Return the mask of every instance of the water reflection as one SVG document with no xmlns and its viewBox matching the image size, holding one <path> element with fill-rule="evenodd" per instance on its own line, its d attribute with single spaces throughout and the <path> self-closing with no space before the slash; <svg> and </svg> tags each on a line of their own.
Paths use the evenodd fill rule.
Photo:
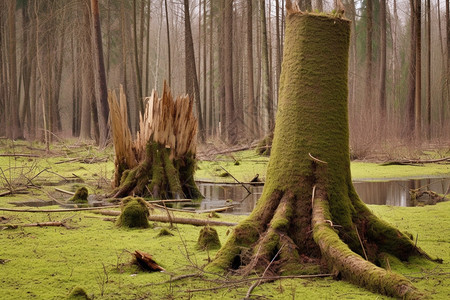
<svg viewBox="0 0 450 300">
<path fill-rule="evenodd" d="M 354 182 L 355 189 L 360 197 L 365 203 L 370 204 L 400 206 L 412 206 L 409 194 L 409 189 L 415 189 L 427 186 L 429 190 L 442 194 L 446 193 L 450 186 L 450 178 L 433 178 L 408 180 L 378 181 L 358 181 Z M 253 193 L 249 194 L 241 185 L 235 184 L 222 184 L 201 183 L 197 184 L 201 192 L 205 197 L 199 206 L 201 210 L 218 208 L 232 204 L 235 205 L 232 214 L 247 214 L 251 212 L 261 195 L 263 188 L 262 186 L 246 186 Z"/>
</svg>

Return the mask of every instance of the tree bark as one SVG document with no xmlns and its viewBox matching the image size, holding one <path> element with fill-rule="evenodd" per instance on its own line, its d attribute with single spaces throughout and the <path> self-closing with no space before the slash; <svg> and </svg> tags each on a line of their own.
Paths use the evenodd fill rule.
<svg viewBox="0 0 450 300">
<path fill-rule="evenodd" d="M 96 73 L 96 81 L 98 84 L 98 91 L 99 96 L 97 99 L 96 104 L 98 116 L 99 140 L 98 142 L 100 147 L 105 147 L 107 142 L 108 134 L 108 128 L 107 124 L 108 120 L 109 112 L 107 99 L 108 95 L 104 62 L 100 20 L 99 11 L 98 0 L 91 0 L 91 5 L 93 24 L 93 43 L 95 51 Z"/>
<path fill-rule="evenodd" d="M 380 121 L 381 121 L 380 126 L 384 126 L 386 121 L 386 110 L 387 112 L 386 103 L 386 0 L 380 0 L 380 26 L 381 24 L 380 31 L 380 73 L 379 77 L 380 83 L 379 101 Z"/>
<path fill-rule="evenodd" d="M 408 84 L 408 90 L 406 108 L 407 113 L 406 128 L 406 135 L 413 139 L 414 135 L 414 122 L 415 110 L 414 106 L 415 100 L 416 78 L 416 40 L 415 7 L 415 0 L 410 0 L 410 8 L 411 12 L 410 25 L 410 46 L 409 61 Z"/>
<path fill-rule="evenodd" d="M 224 122 L 226 134 L 226 139 L 228 143 L 233 144 L 237 141 L 237 127 L 234 108 L 235 106 L 234 100 L 233 81 L 233 30 L 232 26 L 233 22 L 233 0 L 226 0 L 224 10 L 224 73 L 225 104 L 225 118 Z"/>
<path fill-rule="evenodd" d="M 347 98 L 347 75 L 350 32 L 350 21 L 330 15 L 314 15 L 291 10 L 287 15 L 285 46 L 280 84 L 280 96 L 271 157 L 268 167 L 263 193 L 251 215 L 237 226 L 208 268 L 216 271 L 231 267 L 245 274 L 266 269 L 267 274 L 319 273 L 321 259 L 325 260 L 329 270 L 337 276 L 372 290 L 397 297 L 416 298 L 422 296 L 404 276 L 387 271 L 371 263 L 381 261 L 382 253 L 388 253 L 404 260 L 413 255 L 426 255 L 404 234 L 375 217 L 359 198 L 351 181 L 349 153 Z M 360 257 L 366 252 L 367 260 Z"/>
<path fill-rule="evenodd" d="M 270 77 L 269 56 L 266 17 L 265 0 L 259 0 L 262 31 L 262 102 L 265 108 L 266 120 L 264 120 L 265 127 L 264 128 L 264 134 L 267 135 L 273 130 L 274 120 L 273 104 Z"/>
<path fill-rule="evenodd" d="M 253 60 L 253 8 L 252 4 L 253 0 L 247 0 L 247 62 L 248 92 L 248 108 L 249 130 L 248 134 L 252 137 L 259 137 L 259 132 L 256 122 L 257 122 L 256 107 L 254 91 Z"/>
<path fill-rule="evenodd" d="M 172 72 L 171 67 L 171 52 L 170 33 L 169 22 L 168 9 L 167 0 L 164 0 L 165 7 L 166 25 L 167 41 L 168 51 L 167 49 L 168 61 L 168 83 L 170 87 L 171 85 Z"/>
<path fill-rule="evenodd" d="M 194 100 L 196 109 L 199 126 L 199 136 L 201 141 L 205 141 L 205 136 L 204 125 L 202 116 L 202 112 L 200 100 L 200 92 L 197 73 L 193 41 L 190 20 L 189 4 L 189 0 L 184 0 L 185 31 L 185 70 L 186 92 L 190 97 L 190 98 Z"/>
<path fill-rule="evenodd" d="M 415 0 L 415 35 L 416 49 L 416 68 L 415 81 L 416 85 L 415 87 L 415 91 L 414 112 L 415 110 L 414 134 L 416 142 L 419 142 L 421 138 L 422 116 L 421 98 L 422 84 L 422 80 L 421 76 L 422 72 L 421 63 L 421 27 L 421 0 Z"/>
<path fill-rule="evenodd" d="M 372 102 L 372 58 L 373 54 L 372 50 L 373 32 L 373 5 L 372 0 L 367 0 L 366 5 L 367 22 L 366 33 L 366 65 L 365 88 L 365 101 L 366 109 L 370 107 Z"/>
</svg>

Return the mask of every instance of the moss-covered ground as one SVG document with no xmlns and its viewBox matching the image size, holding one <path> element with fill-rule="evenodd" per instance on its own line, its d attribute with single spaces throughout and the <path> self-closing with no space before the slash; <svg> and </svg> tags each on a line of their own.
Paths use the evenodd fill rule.
<svg viewBox="0 0 450 300">
<path fill-rule="evenodd" d="M 16 224 L 67 220 L 68 227 L 30 227 L 0 230 L 0 299 L 61 299 L 67 296 L 74 287 L 79 286 L 96 299 L 242 299 L 252 282 L 236 285 L 231 282 L 240 278 L 227 278 L 232 281 L 217 290 L 193 291 L 200 289 L 209 289 L 221 286 L 224 278 L 213 274 L 204 274 L 203 278 L 192 277 L 169 283 L 163 283 L 179 275 L 197 273 L 218 250 L 199 251 L 196 245 L 201 227 L 178 225 L 173 229 L 169 229 L 174 235 L 158 236 L 162 227 L 167 228 L 168 224 L 158 223 L 147 229 L 119 229 L 110 221 L 105 221 L 105 217 L 88 212 L 42 213 L 21 213 L 0 211 L 0 223 L 12 223 Z M 26 183 L 30 180 L 39 187 L 29 189 L 29 194 L 0 197 L 0 207 L 14 207 L 10 202 L 57 199 L 63 201 L 71 196 L 55 192 L 52 183 L 63 189 L 73 191 L 81 185 L 87 186 L 90 193 L 102 193 L 109 185 L 114 169 L 111 149 L 99 152 L 89 145 L 80 145 L 75 142 L 55 145 L 51 148 L 52 154 L 26 148 L 42 148 L 43 145 L 17 144 L 12 148 L 10 142 L 1 141 L 1 153 L 13 152 L 38 154 L 38 157 L 0 157 L 0 182 L 3 192 L 8 184 Z M 432 299 L 450 299 L 450 202 L 445 202 L 432 206 L 407 208 L 383 206 L 369 206 L 378 216 L 418 238 L 417 244 L 431 256 L 442 258 L 445 262 L 441 264 L 412 260 L 404 265 L 390 259 L 390 268 L 410 278 L 419 289 L 430 294 Z M 269 299 L 389 299 L 345 282 L 326 279 L 285 279 L 259 286 L 251 293 Z M 233 155 L 219 157 L 214 161 L 200 162 L 197 178 L 222 181 L 234 179 L 219 177 L 223 167 L 241 181 L 248 181 L 257 173 L 264 177 L 267 159 L 255 155 L 253 151 L 245 151 Z M 449 175 L 449 165 L 428 165 L 421 167 L 396 166 L 382 167 L 375 164 L 352 163 L 352 174 L 358 178 L 389 178 L 413 176 Z M 130 253 L 136 250 L 148 252 L 167 272 L 145 273 L 130 265 L 132 258 Z M 215 227 L 222 243 L 227 239 L 228 227 Z M 220 218 L 215 220 L 237 222 L 244 217 L 220 214 Z M 207 218 L 207 214 L 201 215 L 175 213 L 180 216 L 187 217 Z M 88 163 L 79 161 L 84 159 L 97 160 L 107 159 L 107 162 Z M 45 208 L 60 208 L 55 205 Z"/>
</svg>

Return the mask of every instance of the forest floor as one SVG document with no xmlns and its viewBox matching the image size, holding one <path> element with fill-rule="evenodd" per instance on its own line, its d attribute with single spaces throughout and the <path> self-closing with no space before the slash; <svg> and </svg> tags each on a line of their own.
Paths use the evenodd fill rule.
<svg viewBox="0 0 450 300">
<path fill-rule="evenodd" d="M 119 229 L 114 225 L 113 218 L 98 215 L 90 211 L 74 211 L 47 213 L 0 211 L 0 299 L 60 299 L 66 297 L 74 287 L 80 286 L 94 299 L 242 299 L 255 281 L 244 281 L 241 277 L 203 273 L 202 268 L 215 254 L 217 250 L 201 251 L 196 246 L 200 228 L 190 225 L 176 225 L 172 229 L 166 223 L 153 223 L 150 229 Z M 0 153 L 17 156 L 0 156 L 0 193 L 13 189 L 19 193 L 0 197 L 0 208 L 18 208 L 14 202 L 21 202 L 25 205 L 39 201 L 66 202 L 70 196 L 56 191 L 55 187 L 74 192 L 79 186 L 86 186 L 92 195 L 102 195 L 109 189 L 114 170 L 112 149 L 98 151 L 94 145 L 69 141 L 56 143 L 46 152 L 41 144 L 0 140 Z M 413 260 L 404 263 L 390 261 L 391 270 L 404 274 L 421 290 L 430 295 L 432 299 L 450 299 L 450 201 L 434 205 L 419 207 L 398 207 L 369 205 L 370 209 L 383 219 L 417 238 L 417 245 L 434 257 L 438 257 L 444 260 L 442 264 Z M 318 279 L 285 279 L 263 283 L 253 291 L 252 298 L 267 299 L 389 299 L 343 281 L 338 281 L 327 277 Z M 268 158 L 258 156 L 251 150 L 214 156 L 200 162 L 195 178 L 212 181 L 234 181 L 230 176 L 223 177 L 227 170 L 239 181 L 247 182 L 259 173 L 263 180 Z M 420 166 L 382 166 L 376 163 L 352 162 L 353 179 L 378 179 L 408 177 L 450 177 L 450 164 L 427 164 Z M 167 271 L 150 273 L 142 271 L 130 263 L 135 249 L 149 253 Z M 64 221 L 65 227 L 24 227 L 20 225 L 52 221 Z M 245 217 L 218 213 L 217 221 L 238 222 Z M 207 214 L 173 212 L 175 216 L 204 219 L 213 217 Z M 220 240 L 224 243 L 231 228 L 224 226 L 216 226 Z M 169 229 L 173 236 L 157 236 L 162 228 Z M 421 159 L 442 155 L 436 152 L 423 153 Z M 19 225 L 16 229 L 6 229 L 5 224 Z M 60 205 L 50 205 L 44 209 L 59 209 Z M 177 280 L 178 275 L 196 275 Z M 155 209 L 155 214 L 166 214 Z"/>
</svg>

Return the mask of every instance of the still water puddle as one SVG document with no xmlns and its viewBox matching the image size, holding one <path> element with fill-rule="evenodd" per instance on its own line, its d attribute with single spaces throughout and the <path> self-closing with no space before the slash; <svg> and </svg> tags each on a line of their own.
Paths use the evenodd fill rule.
<svg viewBox="0 0 450 300">
<path fill-rule="evenodd" d="M 407 179 L 402 180 L 380 181 L 355 181 L 354 186 L 361 199 L 367 204 L 399 206 L 413 206 L 409 193 L 409 189 L 426 188 L 440 194 L 444 194 L 449 191 L 450 185 L 450 177 L 445 178 Z M 247 214 L 252 211 L 263 190 L 263 186 L 247 186 L 251 193 L 250 195 L 245 188 L 238 184 L 224 184 L 198 183 L 199 190 L 205 197 L 202 201 L 197 209 L 204 210 L 212 209 L 233 204 L 234 207 L 231 213 L 236 214 Z"/>
</svg>

